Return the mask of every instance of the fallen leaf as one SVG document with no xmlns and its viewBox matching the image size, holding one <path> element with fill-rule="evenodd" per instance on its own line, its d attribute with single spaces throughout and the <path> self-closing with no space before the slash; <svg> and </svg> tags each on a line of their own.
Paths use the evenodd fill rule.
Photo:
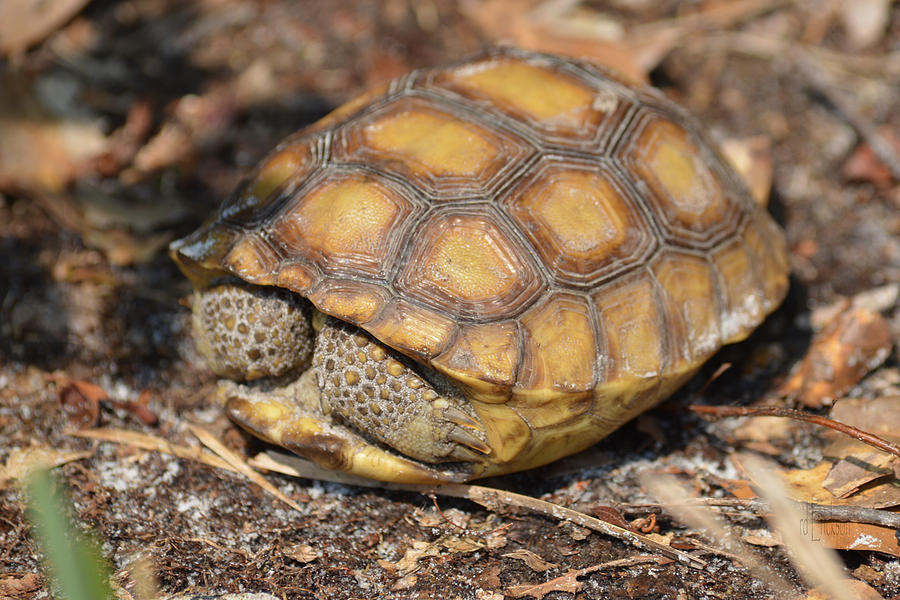
<svg viewBox="0 0 900 600">
<path fill-rule="evenodd" d="M 630 529 L 631 527 L 627 520 L 624 517 L 616 508 L 606 505 L 599 505 L 591 508 L 590 512 L 599 519 L 626 529 Z"/>
<path fill-rule="evenodd" d="M 876 44 L 883 38 L 890 20 L 890 13 L 892 0 L 855 0 L 851 2 L 839 2 L 839 15 L 844 29 L 853 48 L 858 50 L 871 47 Z"/>
<path fill-rule="evenodd" d="M 649 70 L 638 64 L 634 59 L 635 54 L 631 47 L 621 42 L 622 30 L 613 17 L 578 7 L 572 3 L 544 2 L 533 0 L 464 0 L 461 5 L 462 12 L 479 26 L 487 37 L 497 43 L 507 42 L 523 48 L 586 58 L 616 70 L 632 82 L 647 83 Z"/>
<path fill-rule="evenodd" d="M 319 558 L 319 553 L 312 546 L 299 544 L 297 545 L 282 549 L 282 554 L 298 562 L 306 564 L 314 561 Z"/>
<path fill-rule="evenodd" d="M 891 349 L 890 327 L 880 314 L 866 309 L 852 306 L 839 314 L 823 329 L 815 334 L 809 349 L 801 362 L 779 391 L 784 396 L 798 398 L 806 406 L 818 408 L 840 396 L 858 382 L 869 372 L 878 366 L 889 356 Z"/>
<path fill-rule="evenodd" d="M 502 555 L 504 557 L 522 560 L 531 570 L 538 572 L 543 572 L 558 567 L 558 563 L 553 563 L 545 560 L 533 552 L 526 549 L 519 549 Z"/>
<path fill-rule="evenodd" d="M 845 498 L 857 492 L 863 486 L 884 478 L 893 478 L 894 474 L 893 465 L 895 457 L 887 453 L 872 449 L 871 451 L 842 458 L 832 466 L 823 482 L 823 487 L 828 490 L 837 498 Z"/>
<path fill-rule="evenodd" d="M 11 55 L 20 53 L 44 39 L 63 25 L 82 10 L 89 0 L 3 0 L 0 4 L 0 55 Z"/>
<path fill-rule="evenodd" d="M 868 143 L 862 143 L 851 153 L 842 166 L 841 173 L 844 178 L 850 181 L 862 181 L 869 182 L 882 189 L 890 187 L 894 181 L 894 177 L 889 167 L 881 161 Z M 885 126 L 877 127 L 877 132 L 888 145 L 892 147 L 896 153 L 900 155 L 900 138 L 891 126 Z"/>
<path fill-rule="evenodd" d="M 36 90 L 40 81 L 52 81 L 52 75 L 42 75 L 37 79 L 18 72 L 0 72 L 0 189 L 34 189 L 58 193 L 94 159 L 106 151 L 107 140 L 102 131 L 98 120 L 86 120 L 83 115 L 60 115 L 47 109 L 38 98 Z M 5 6 L 5 0 L 0 5 Z"/>
<path fill-rule="evenodd" d="M 742 535 L 741 538 L 744 542 L 757 546 L 766 547 L 774 547 L 784 544 L 781 535 L 776 531 L 762 530 L 756 533 Z"/>
<path fill-rule="evenodd" d="M 814 523 L 810 531 L 813 540 L 821 541 L 830 547 L 841 550 L 875 551 L 885 553 L 900 558 L 900 546 L 895 529 L 878 525 L 849 522 L 834 522 L 825 521 Z"/>
<path fill-rule="evenodd" d="M 663 564 L 672 560 L 658 556 L 650 555 L 639 555 L 632 557 L 609 561 L 581 569 L 570 571 L 561 576 L 540 584 L 525 584 L 512 586 L 506 590 L 505 594 L 515 598 L 531 596 L 539 600 L 551 592 L 560 591 L 574 594 L 582 589 L 582 585 L 578 578 L 603 569 L 633 566 L 639 564 L 650 563 Z"/>
<path fill-rule="evenodd" d="M 432 556 L 436 556 L 440 554 L 441 549 L 439 543 L 431 543 L 417 540 L 412 542 L 412 546 L 408 548 L 403 557 L 395 563 L 391 563 L 390 569 L 401 575 L 403 577 L 419 569 L 418 561 L 423 558 Z"/>
<path fill-rule="evenodd" d="M 109 400 L 108 395 L 104 389 L 90 382 L 70 379 L 63 379 L 58 395 L 63 411 L 67 414 L 69 425 L 77 429 L 86 429 L 95 427 L 99 424 L 100 410 L 100 402 Z"/>
<path fill-rule="evenodd" d="M 574 571 L 540 584 L 525 584 L 512 586 L 506 589 L 506 594 L 515 598 L 530 596 L 540 600 L 549 593 L 559 591 L 574 594 L 582 590 L 582 583 L 578 581 L 578 577 L 583 574 L 579 571 Z"/>
<path fill-rule="evenodd" d="M 766 136 L 755 136 L 746 138 L 731 138 L 722 142 L 720 146 L 723 153 L 730 163 L 742 177 L 757 204 L 763 207 L 767 205 L 772 184 L 773 170 L 771 151 L 771 140 Z"/>
<path fill-rule="evenodd" d="M 37 573 L 25 573 L 23 574 L 12 574 L 0 576 L 0 597 L 10 599 L 18 597 L 33 597 L 32 594 L 42 587 L 42 577 Z"/>
<path fill-rule="evenodd" d="M 824 488 L 823 483 L 832 466 L 832 462 L 824 461 L 810 469 L 798 469 L 782 471 L 781 476 L 791 498 L 797 501 L 828 505 L 843 506 L 856 506 L 870 508 L 882 508 L 900 505 L 900 487 L 886 483 L 864 488 L 854 495 L 847 498 L 837 498 L 828 490 Z M 738 454 L 733 454 L 731 458 L 736 465 L 743 470 L 742 461 Z"/>
<path fill-rule="evenodd" d="M 844 580 L 844 585 L 852 593 L 852 597 L 856 600 L 884 600 L 882 596 L 873 588 L 866 583 L 855 579 L 849 578 Z M 815 588 L 808 593 L 805 600 L 832 600 L 834 595 L 819 588 Z"/>
<path fill-rule="evenodd" d="M 23 449 L 13 449 L 10 453 L 4 466 L 0 471 L 0 483 L 11 479 L 22 481 L 32 471 L 36 469 L 50 469 L 74 461 L 89 457 L 92 453 L 88 451 L 70 451 L 54 449 L 42 446 Z"/>
</svg>

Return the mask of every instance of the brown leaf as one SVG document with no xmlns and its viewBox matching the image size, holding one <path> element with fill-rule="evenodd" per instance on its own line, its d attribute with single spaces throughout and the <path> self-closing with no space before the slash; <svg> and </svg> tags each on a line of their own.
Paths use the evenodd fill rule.
<svg viewBox="0 0 900 600">
<path fill-rule="evenodd" d="M 885 553 L 900 558 L 900 545 L 897 538 L 897 531 L 892 528 L 877 525 L 848 522 L 825 522 L 814 522 L 810 534 L 814 540 L 820 540 L 830 547 L 841 550 L 875 551 Z"/>
<path fill-rule="evenodd" d="M 574 594 L 582 590 L 582 584 L 577 578 L 582 574 L 582 570 L 572 571 L 564 575 L 540 584 L 525 584 L 512 586 L 506 589 L 506 594 L 515 598 L 519 598 L 527 596 L 531 596 L 539 600 L 551 592 L 558 591 Z"/>
<path fill-rule="evenodd" d="M 87 4 L 89 0 L 3 0 L 0 4 L 0 55 L 19 54 L 32 45 L 44 39 L 72 18 Z"/>
<path fill-rule="evenodd" d="M 891 455 L 871 448 L 869 452 L 842 458 L 832 466 L 823 483 L 823 487 L 828 490 L 837 498 L 845 498 L 855 493 L 863 486 L 883 478 L 893 477 L 894 473 L 892 466 L 895 458 Z"/>
<path fill-rule="evenodd" d="M 86 120 L 80 115 L 59 115 L 57 111 L 51 112 L 44 107 L 35 91 L 39 82 L 52 83 L 52 75 L 42 75 L 37 79 L 19 72 L 0 72 L 0 191 L 6 188 L 59 192 L 95 158 L 106 150 L 107 141 L 98 122 Z M 4 20 L 0 14 L 0 24 Z M 5 0 L 0 5 L 5 6 Z"/>
<path fill-rule="evenodd" d="M 767 205 L 772 184 L 773 168 L 771 153 L 771 140 L 765 136 L 755 136 L 741 139 L 733 138 L 725 140 L 720 146 L 724 155 L 742 177 L 757 204 L 764 207 Z"/>
<path fill-rule="evenodd" d="M 602 520 L 626 529 L 631 529 L 631 526 L 621 513 L 616 508 L 606 505 L 599 505 L 592 508 L 590 511 L 593 515 Z"/>
<path fill-rule="evenodd" d="M 508 42 L 524 48 L 587 58 L 614 69 L 634 82 L 647 83 L 649 70 L 641 66 L 634 60 L 635 54 L 631 47 L 621 42 L 621 26 L 609 16 L 586 10 L 579 10 L 568 3 L 550 3 L 531 0 L 466 0 L 461 6 L 464 13 L 479 26 L 487 37 L 497 43 Z"/>
<path fill-rule="evenodd" d="M 13 574 L 0 576 L 0 597 L 4 598 L 29 597 L 41 587 L 42 581 L 42 577 L 37 573 L 27 573 L 23 574 Z"/>
<path fill-rule="evenodd" d="M 304 564 L 314 561 L 319 558 L 318 552 L 311 545 L 297 545 L 282 549 L 282 554 L 296 561 Z"/>
<path fill-rule="evenodd" d="M 884 164 L 876 155 L 869 144 L 863 143 L 854 150 L 843 164 L 841 171 L 843 177 L 848 180 L 870 182 L 880 188 L 888 188 L 893 182 L 894 178 L 889 167 Z M 877 129 L 880 136 L 894 149 L 896 153 L 900 155 L 900 138 L 891 126 L 883 126 Z"/>
<path fill-rule="evenodd" d="M 880 314 L 866 309 L 852 306 L 835 317 L 833 321 L 814 336 L 810 347 L 799 366 L 781 388 L 779 393 L 791 397 L 797 397 L 807 406 L 817 408 L 840 396 L 886 359 L 890 353 L 891 348 L 890 327 Z"/>
<path fill-rule="evenodd" d="M 857 506 L 871 508 L 882 508 L 900 505 L 900 488 L 889 483 L 885 483 L 864 488 L 854 495 L 847 498 L 837 498 L 828 490 L 823 487 L 825 478 L 832 466 L 831 462 L 825 461 L 808 470 L 800 469 L 784 471 L 782 477 L 787 487 L 790 497 L 798 501 L 841 506 Z"/>
<path fill-rule="evenodd" d="M 516 549 L 518 550 L 501 555 L 504 557 L 522 560 L 531 570 L 538 572 L 543 572 L 558 567 L 558 563 L 553 563 L 545 560 L 533 552 L 526 549 Z"/>
<path fill-rule="evenodd" d="M 42 447 L 31 447 L 24 449 L 15 449 L 11 451 L 6 463 L 0 470 L 0 483 L 13 479 L 20 481 L 35 469 L 48 469 L 91 456 L 91 451 L 73 451 L 59 450 L 41 446 Z"/>
<path fill-rule="evenodd" d="M 110 400 L 104 389 L 90 382 L 77 380 L 67 380 L 59 390 L 59 397 L 63 410 L 67 414 L 70 427 L 78 429 L 86 429 L 95 427 L 99 424 L 100 416 L 100 402 Z"/>
</svg>

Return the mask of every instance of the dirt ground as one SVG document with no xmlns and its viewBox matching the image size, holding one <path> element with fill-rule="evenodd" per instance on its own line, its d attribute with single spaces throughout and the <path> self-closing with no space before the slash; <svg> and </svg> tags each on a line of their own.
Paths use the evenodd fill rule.
<svg viewBox="0 0 900 600">
<path fill-rule="evenodd" d="M 808 423 L 701 420 L 686 408 L 688 404 L 753 405 L 761 401 L 827 415 L 834 396 L 878 404 L 883 436 L 900 442 L 900 305 L 896 288 L 900 275 L 900 5 L 886 0 L 740 0 L 480 1 L 406 0 L 367 1 L 201 0 L 59 1 L 56 16 L 47 3 L 15 0 L 0 12 L 0 131 L 0 464 L 37 448 L 89 452 L 56 468 L 70 495 L 72 521 L 99 537 L 123 597 L 135 596 L 136 564 L 150 564 L 160 594 L 267 592 L 279 598 L 500 598 L 524 595 L 522 585 L 569 579 L 530 595 L 540 598 L 770 598 L 776 595 L 741 558 L 748 551 L 805 597 L 808 588 L 781 543 L 758 542 L 768 527 L 759 510 L 726 510 L 727 521 L 750 544 L 736 554 L 672 515 L 641 485 L 641 472 L 673 474 L 699 498 L 743 500 L 749 487 L 736 452 L 757 452 L 785 469 L 807 474 L 831 456 L 836 438 Z M 189 341 L 189 313 L 180 301 L 191 289 L 164 251 L 169 242 L 192 231 L 276 142 L 373 85 L 419 67 L 439 64 L 500 42 L 591 57 L 658 86 L 697 115 L 715 140 L 750 156 L 749 185 L 771 191 L 770 210 L 787 232 L 794 278 L 788 300 L 748 341 L 723 350 L 675 397 L 584 453 L 537 470 L 484 482 L 591 514 L 609 512 L 707 562 L 703 569 L 671 561 L 628 561 L 648 552 L 577 525 L 511 507 L 485 508 L 467 500 L 267 474 L 266 478 L 299 507 L 291 509 L 242 475 L 196 460 L 140 447 L 135 441 L 103 442 L 73 435 L 75 429 L 136 432 L 200 451 L 194 427 L 203 428 L 243 456 L 267 449 L 226 420 L 211 398 L 215 383 Z M 21 493 L 8 469 L 0 480 L 0 597 L 39 598 L 50 594 Z M 875 552 L 832 537 L 826 540 L 866 597 L 900 598 L 900 547 Z M 809 399 L 818 376 L 802 372 L 816 332 L 842 310 L 863 335 L 831 334 L 843 347 L 828 365 L 826 400 Z M 897 516 L 897 458 L 874 481 L 895 499 L 860 505 Z M 839 383 L 837 362 L 853 372 Z"/>
</svg>

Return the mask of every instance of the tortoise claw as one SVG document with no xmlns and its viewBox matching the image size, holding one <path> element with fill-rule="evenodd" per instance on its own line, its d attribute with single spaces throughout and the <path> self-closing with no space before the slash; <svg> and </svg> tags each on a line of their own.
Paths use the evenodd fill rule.
<svg viewBox="0 0 900 600">
<path fill-rule="evenodd" d="M 471 449 L 483 455 L 489 455 L 492 451 L 491 447 L 486 444 L 480 439 L 463 429 L 455 428 L 448 434 L 448 437 L 451 441 Z"/>
<path fill-rule="evenodd" d="M 442 415 L 445 419 L 457 425 L 478 431 L 483 433 L 483 428 L 480 423 L 471 418 L 470 416 L 455 406 L 450 405 L 444 408 L 443 407 Z"/>
</svg>

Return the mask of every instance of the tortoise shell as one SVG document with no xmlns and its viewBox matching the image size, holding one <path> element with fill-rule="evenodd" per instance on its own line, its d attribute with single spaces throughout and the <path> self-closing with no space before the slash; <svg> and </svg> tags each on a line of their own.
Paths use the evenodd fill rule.
<svg viewBox="0 0 900 600">
<path fill-rule="evenodd" d="M 197 287 L 225 274 L 259 285 L 284 287 L 310 300 L 320 311 L 363 328 L 386 345 L 454 379 L 477 404 L 484 422 L 499 423 L 493 436 L 502 437 L 498 459 L 529 465 L 538 453 L 553 458 L 587 446 L 676 389 L 723 344 L 741 340 L 781 302 L 789 284 L 784 236 L 688 114 L 655 90 L 634 85 L 591 63 L 504 47 L 448 66 L 413 72 L 360 97 L 280 144 L 201 229 L 173 246 L 173 255 Z"/>
</svg>

